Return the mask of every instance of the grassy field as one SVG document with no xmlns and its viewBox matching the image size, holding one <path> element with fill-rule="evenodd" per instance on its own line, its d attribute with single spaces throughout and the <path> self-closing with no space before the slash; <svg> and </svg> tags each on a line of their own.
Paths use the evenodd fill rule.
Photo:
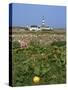
<svg viewBox="0 0 68 90">
<path fill-rule="evenodd" d="M 37 31 L 39 32 L 33 31 L 29 31 L 17 30 L 13 30 L 12 35 L 12 82 L 13 86 L 22 86 L 35 85 L 39 85 L 43 84 L 41 85 L 54 84 L 61 84 L 66 82 L 66 32 L 64 30 L 60 30 L 44 31 Z M 20 43 L 17 41 L 20 40 L 23 38 L 27 43 L 27 46 L 22 48 L 20 47 Z M 37 77 L 36 79 L 34 78 Z"/>
</svg>

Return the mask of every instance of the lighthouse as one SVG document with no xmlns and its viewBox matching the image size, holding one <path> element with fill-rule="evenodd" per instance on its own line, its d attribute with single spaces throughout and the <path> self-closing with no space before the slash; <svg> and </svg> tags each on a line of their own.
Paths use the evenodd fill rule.
<svg viewBox="0 0 68 90">
<path fill-rule="evenodd" d="M 45 26 L 45 20 L 43 15 L 42 20 L 42 26 Z"/>
<path fill-rule="evenodd" d="M 46 29 L 45 23 L 45 19 L 43 15 L 42 19 L 42 23 L 40 27 L 42 29 L 40 30 L 45 29 Z"/>
<path fill-rule="evenodd" d="M 42 25 L 40 26 L 41 30 L 52 30 L 53 28 L 48 27 L 50 26 L 45 25 L 45 19 L 43 15 L 42 20 Z"/>
</svg>

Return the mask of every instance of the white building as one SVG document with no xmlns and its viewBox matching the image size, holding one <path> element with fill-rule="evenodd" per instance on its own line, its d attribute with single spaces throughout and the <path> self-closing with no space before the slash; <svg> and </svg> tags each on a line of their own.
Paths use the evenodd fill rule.
<svg viewBox="0 0 68 90">
<path fill-rule="evenodd" d="M 35 30 L 35 31 L 39 31 L 40 29 L 41 28 L 36 25 L 31 25 L 29 28 L 30 31 Z"/>
<path fill-rule="evenodd" d="M 54 29 L 48 26 L 40 26 L 40 30 L 51 30 Z"/>
</svg>

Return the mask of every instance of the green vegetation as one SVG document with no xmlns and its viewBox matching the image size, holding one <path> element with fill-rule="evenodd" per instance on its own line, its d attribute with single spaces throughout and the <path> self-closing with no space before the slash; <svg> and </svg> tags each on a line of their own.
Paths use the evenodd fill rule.
<svg viewBox="0 0 68 90">
<path fill-rule="evenodd" d="M 65 46 L 66 45 L 66 41 L 62 41 L 60 42 L 59 40 L 58 42 L 54 42 L 50 45 L 54 45 L 52 46 L 56 45 L 60 47 L 61 46 Z"/>
<path fill-rule="evenodd" d="M 29 47 L 25 48 L 20 48 L 19 43 L 15 42 L 13 42 L 12 57 L 12 73 L 13 77 L 12 78 L 12 82 L 13 86 L 18 86 L 35 85 L 54 84 L 58 84 L 65 83 L 66 81 L 66 42 L 64 41 L 59 41 L 55 42 L 55 41 L 48 45 L 39 44 L 41 43 L 36 39 L 35 41 L 34 39 L 30 41 Z M 36 75 L 37 76 L 41 79 L 40 80 L 38 83 L 34 83 L 33 80 L 33 79 Z"/>
<path fill-rule="evenodd" d="M 51 34 L 65 34 L 66 33 L 65 30 L 43 30 L 35 32 L 37 31 L 34 30 L 30 31 L 27 29 L 28 30 L 23 29 L 25 30 L 21 30 L 17 29 L 19 30 L 15 29 L 17 30 L 13 29 L 12 33 L 17 35 L 17 34 L 21 35 L 20 34 L 24 35 L 22 34 L 39 34 L 37 35 L 41 34 L 45 34 L 43 33 L 48 34 L 46 33 Z"/>
<path fill-rule="evenodd" d="M 17 41 L 13 41 L 12 44 L 12 48 L 15 49 L 20 48 L 20 43 Z"/>
</svg>

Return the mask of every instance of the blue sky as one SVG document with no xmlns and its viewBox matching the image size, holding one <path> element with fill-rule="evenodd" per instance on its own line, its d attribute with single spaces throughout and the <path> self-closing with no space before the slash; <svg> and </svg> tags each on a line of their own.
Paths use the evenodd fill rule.
<svg viewBox="0 0 68 90">
<path fill-rule="evenodd" d="M 45 19 L 45 25 L 52 27 L 61 28 L 65 28 L 66 26 L 66 7 L 64 6 L 55 6 L 45 5 L 41 5 L 27 4 L 23 4 L 16 3 L 12 4 L 12 26 L 18 26 L 33 25 L 41 25 L 42 21 L 42 18 L 44 15 Z"/>
</svg>

